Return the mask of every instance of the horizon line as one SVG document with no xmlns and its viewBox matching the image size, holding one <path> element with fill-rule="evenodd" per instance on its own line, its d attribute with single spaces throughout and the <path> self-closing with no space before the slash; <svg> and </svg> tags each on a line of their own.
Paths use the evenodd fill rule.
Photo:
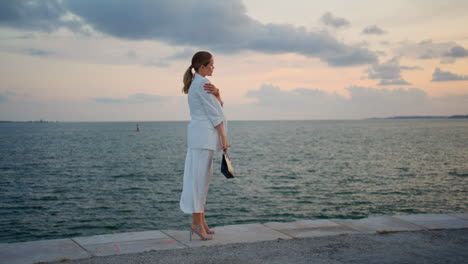
<svg viewBox="0 0 468 264">
<path fill-rule="evenodd" d="M 340 118 L 334 119 L 233 119 L 227 120 L 227 122 L 238 121 L 351 121 L 387 119 L 438 119 L 438 118 L 442 119 L 451 118 L 456 119 L 457 117 L 462 118 L 468 118 L 468 114 L 456 114 L 454 115 L 413 115 L 397 116 L 375 117 L 361 118 L 339 119 Z M 87 120 L 67 121 L 53 120 L 55 121 L 40 119 L 38 120 L 0 120 L 0 123 L 108 123 L 112 122 L 131 123 L 160 122 L 189 122 L 191 119 L 177 120 Z"/>
</svg>

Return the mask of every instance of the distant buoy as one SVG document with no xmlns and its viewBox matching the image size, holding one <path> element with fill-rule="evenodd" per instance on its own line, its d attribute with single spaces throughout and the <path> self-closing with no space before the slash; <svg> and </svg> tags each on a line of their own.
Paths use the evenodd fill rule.
<svg viewBox="0 0 468 264">
<path fill-rule="evenodd" d="M 136 132 L 140 132 L 139 125 L 137 123 L 136 128 Z"/>
</svg>

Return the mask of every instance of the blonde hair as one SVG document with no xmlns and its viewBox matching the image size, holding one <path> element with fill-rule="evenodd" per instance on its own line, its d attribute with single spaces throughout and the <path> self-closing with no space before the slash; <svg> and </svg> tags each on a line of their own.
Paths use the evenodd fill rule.
<svg viewBox="0 0 468 264">
<path fill-rule="evenodd" d="M 193 76 L 192 69 L 194 69 L 197 73 L 199 68 L 203 65 L 203 66 L 207 66 L 210 62 L 210 60 L 212 56 L 209 52 L 205 51 L 199 51 L 193 55 L 191 64 L 185 72 L 183 78 L 183 83 L 184 85 L 182 91 L 183 93 L 188 94 L 189 89 L 192 82 Z"/>
</svg>

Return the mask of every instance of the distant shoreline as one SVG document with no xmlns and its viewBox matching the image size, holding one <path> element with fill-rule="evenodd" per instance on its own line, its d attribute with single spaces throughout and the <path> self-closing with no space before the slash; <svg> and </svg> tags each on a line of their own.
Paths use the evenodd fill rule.
<svg viewBox="0 0 468 264">
<path fill-rule="evenodd" d="M 393 119 L 467 119 L 468 117 L 468 115 L 452 115 L 450 116 L 396 116 L 392 117 L 376 118 L 369 118 L 366 120 L 374 120 Z"/>
<path fill-rule="evenodd" d="M 46 121 L 42 120 L 36 121 L 10 121 L 0 120 L 0 123 L 57 123 L 60 121 Z"/>
</svg>

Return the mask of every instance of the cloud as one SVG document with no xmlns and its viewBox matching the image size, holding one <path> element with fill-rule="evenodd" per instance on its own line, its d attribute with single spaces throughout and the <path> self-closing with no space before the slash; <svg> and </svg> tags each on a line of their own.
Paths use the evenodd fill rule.
<svg viewBox="0 0 468 264">
<path fill-rule="evenodd" d="M 40 57 L 47 57 L 57 55 L 57 53 L 56 52 L 45 49 L 33 47 L 32 46 L 31 48 L 29 43 L 25 43 L 24 45 L 4 45 L 0 46 L 0 51 L 5 52 L 18 54 L 31 56 Z"/>
<path fill-rule="evenodd" d="M 411 85 L 411 83 L 410 83 L 405 80 L 400 78 L 401 79 L 387 80 L 382 80 L 377 84 L 380 85 Z"/>
<path fill-rule="evenodd" d="M 3 92 L 0 92 L 0 103 L 8 103 L 14 101 L 13 97 L 17 97 L 17 94 L 8 90 L 7 90 Z"/>
<path fill-rule="evenodd" d="M 352 45 L 343 43 L 324 31 L 309 31 L 304 28 L 286 24 L 264 24 L 248 16 L 246 9 L 241 0 L 222 1 L 212 0 L 187 1 L 181 0 L 164 0 L 159 1 L 147 0 L 120 1 L 108 0 L 82 0 L 78 1 L 70 0 L 47 0 L 39 1 L 17 0 L 8 0 L 0 2 L 0 9 L 3 13 L 0 17 L 0 25 L 16 28 L 48 31 L 52 31 L 62 27 L 68 28 L 73 31 L 82 32 L 85 28 L 90 27 L 94 30 L 119 38 L 134 40 L 158 40 L 172 45 L 198 47 L 224 53 L 235 53 L 247 50 L 271 54 L 286 53 L 295 53 L 309 57 L 318 58 L 332 66 L 347 66 L 373 63 L 377 61 L 377 54 L 357 44 Z"/>
<path fill-rule="evenodd" d="M 391 43 L 390 41 L 380 41 L 380 44 L 384 46 L 388 46 L 392 44 Z"/>
<path fill-rule="evenodd" d="M 397 51 L 400 55 L 416 59 L 426 60 L 435 59 L 441 59 L 440 62 L 444 64 L 453 63 L 458 59 L 464 58 L 468 57 L 468 50 L 454 42 L 434 42 L 429 39 L 428 40 L 424 40 L 417 43 L 403 43 L 401 47 Z"/>
<path fill-rule="evenodd" d="M 226 105 L 226 110 L 230 116 L 236 115 L 238 119 L 348 119 L 413 115 L 444 115 L 463 114 L 468 112 L 468 94 L 455 96 L 441 97 L 430 97 L 424 90 L 416 88 L 405 88 L 391 89 L 368 87 L 352 86 L 345 89 L 349 92 L 349 97 L 316 89 L 308 89 L 300 88 L 287 91 L 273 85 L 263 85 L 257 90 L 250 90 L 245 96 L 255 99 L 255 103 L 233 106 Z"/>
<path fill-rule="evenodd" d="M 81 31 L 82 23 L 71 15 L 63 5 L 61 0 L 43 0 L 39 1 L 33 0 L 2 0 L 0 4 L 0 26 L 30 30 L 36 30 L 48 32 L 54 31 L 61 27 L 66 27 L 76 31 Z"/>
<path fill-rule="evenodd" d="M 468 56 L 468 50 L 461 46 L 453 46 L 448 52 L 443 55 L 456 58 L 463 58 Z"/>
<path fill-rule="evenodd" d="M 351 86 L 347 88 L 348 96 L 326 92 L 322 90 L 300 88 L 288 91 L 270 84 L 251 90 L 246 94 L 255 102 L 244 104 L 231 104 L 225 101 L 225 112 L 230 120 L 261 120 L 316 119 L 326 120 L 335 119 L 357 119 L 375 117 L 384 117 L 410 115 L 443 115 L 464 114 L 468 113 L 468 94 L 439 97 L 429 97 L 424 90 L 414 88 L 384 89 L 372 87 Z M 36 100 L 16 100 L 0 104 L 0 120 L 35 120 L 84 121 L 120 121 L 145 120 L 149 121 L 162 120 L 190 120 L 186 96 L 161 96 L 161 101 L 155 100 L 139 104 L 126 102 L 133 96 L 120 98 L 107 98 L 106 103 L 93 100 Z M 0 94 L 5 96 L 5 92 Z"/>
<path fill-rule="evenodd" d="M 0 13 L 0 25 L 14 28 L 27 29 L 35 29 L 45 31 L 51 31 L 57 29 L 57 25 L 61 24 L 60 22 L 60 18 L 65 12 L 63 6 L 56 1 L 44 1 L 22 0 L 3 0 L 1 4 Z"/>
<path fill-rule="evenodd" d="M 339 28 L 343 27 L 351 25 L 349 24 L 351 23 L 347 20 L 343 18 L 333 16 L 330 12 L 325 12 L 320 19 L 325 25 L 335 28 Z"/>
<path fill-rule="evenodd" d="M 184 49 L 172 55 L 155 60 L 155 59 L 147 61 L 144 65 L 144 66 L 165 68 L 169 67 L 171 62 L 175 60 L 180 60 L 189 61 L 192 57 L 197 51 L 197 50 L 190 48 L 184 48 Z"/>
<path fill-rule="evenodd" d="M 386 31 L 385 31 L 376 25 L 372 25 L 367 27 L 362 30 L 362 34 L 369 35 L 381 35 L 386 34 Z"/>
<path fill-rule="evenodd" d="M 421 113 L 421 110 L 424 109 L 424 105 L 428 98 L 426 93 L 424 90 L 416 88 L 407 88 L 409 89 L 400 88 L 392 90 L 388 89 L 379 89 L 367 87 L 353 86 L 346 89 L 350 92 L 351 97 L 349 100 L 351 111 L 357 111 L 361 113 L 367 113 L 367 115 L 383 116 L 404 115 L 409 115 L 412 113 Z"/>
<path fill-rule="evenodd" d="M 190 119 L 186 96 L 161 96 L 162 101 L 153 100 L 146 103 L 139 103 L 123 102 L 130 97 L 121 99 L 116 102 L 110 102 L 105 103 L 87 99 L 78 99 L 72 100 L 64 99 L 58 100 L 54 99 L 50 100 L 43 98 L 29 98 L 29 100 L 10 100 L 10 102 L 0 103 L 0 120 L 11 120 L 26 121 L 30 120 L 69 121 L 161 121 L 186 120 Z M 143 131 L 145 129 L 140 125 Z M 109 98 L 112 99 L 118 99 L 120 98 Z"/>
<path fill-rule="evenodd" d="M 8 97 L 6 95 L 0 94 L 0 103 L 6 103 L 10 101 Z"/>
<path fill-rule="evenodd" d="M 460 75 L 449 72 L 443 71 L 439 69 L 441 68 L 436 68 L 432 75 L 432 82 L 437 82 L 456 81 L 464 81 L 468 80 L 468 75 Z"/>
<path fill-rule="evenodd" d="M 14 36 L 2 36 L 1 35 L 0 40 L 30 40 L 35 39 L 37 38 L 36 34 L 32 33 L 19 33 L 18 35 Z M 1 23 L 0 25 L 1 27 Z"/>
<path fill-rule="evenodd" d="M 99 103 L 128 104 L 138 104 L 152 102 L 159 102 L 164 100 L 164 97 L 156 95 L 153 95 L 141 93 L 137 93 L 129 96 L 125 98 L 95 98 L 94 101 Z"/>
<path fill-rule="evenodd" d="M 401 70 L 421 70 L 421 68 L 417 66 L 406 66 L 400 65 L 400 57 L 395 57 L 385 62 L 380 64 L 375 64 L 366 70 L 368 80 L 369 79 L 381 79 L 379 85 L 412 85 L 401 77 Z"/>
<path fill-rule="evenodd" d="M 191 59 L 193 55 L 194 54 L 198 51 L 197 50 L 192 48 L 184 48 L 184 49 L 172 55 L 165 58 L 165 60 L 169 60 L 167 61 L 174 60 L 182 60 L 187 61 L 187 58 Z"/>
<path fill-rule="evenodd" d="M 468 106 L 468 94 L 462 94 L 464 95 L 448 96 L 443 96 L 434 98 L 434 101 L 438 103 L 444 103 L 451 104 Z M 460 110 L 462 111 L 458 111 L 458 113 L 467 113 L 467 110 Z"/>
<path fill-rule="evenodd" d="M 127 57 L 130 58 L 135 59 L 133 58 L 137 58 L 137 54 L 136 51 L 132 50 L 129 50 L 127 53 Z"/>
<path fill-rule="evenodd" d="M 284 108 L 295 108 L 299 105 L 310 104 L 315 104 L 326 105 L 328 100 L 338 101 L 342 99 L 342 97 L 336 94 L 330 95 L 325 92 L 321 90 L 316 89 L 312 89 L 298 88 L 291 91 L 282 91 L 278 86 L 263 84 L 258 91 L 252 90 L 247 92 L 246 96 L 249 97 L 258 99 L 258 104 L 262 106 L 270 106 Z"/>
<path fill-rule="evenodd" d="M 339 111 L 346 103 L 346 99 L 340 95 L 334 94 L 330 94 L 318 89 L 312 89 L 298 88 L 291 91 L 285 91 L 276 86 L 269 84 L 264 84 L 257 90 L 251 90 L 247 92 L 246 96 L 255 99 L 255 103 L 243 105 L 232 106 L 226 105 L 226 112 L 232 115 L 236 115 L 240 119 L 259 119 L 269 120 L 304 119 L 337 119 L 337 111 L 346 114 L 346 110 Z"/>
<path fill-rule="evenodd" d="M 40 49 L 30 48 L 31 49 L 27 49 L 23 50 L 23 53 L 32 56 L 37 56 L 41 57 L 50 56 L 54 54 L 53 52 Z"/>
<path fill-rule="evenodd" d="M 369 52 L 368 50 L 356 48 L 357 49 L 351 49 L 341 52 L 341 54 L 331 55 L 326 59 L 329 65 L 334 66 L 349 66 L 366 64 L 373 63 L 377 62 L 377 56 L 375 52 Z"/>
<path fill-rule="evenodd" d="M 151 60 L 150 60 L 143 64 L 144 66 L 151 67 L 166 68 L 170 66 L 169 62 L 167 60 L 163 59 L 159 60 L 153 60 L 155 59 Z"/>
</svg>

